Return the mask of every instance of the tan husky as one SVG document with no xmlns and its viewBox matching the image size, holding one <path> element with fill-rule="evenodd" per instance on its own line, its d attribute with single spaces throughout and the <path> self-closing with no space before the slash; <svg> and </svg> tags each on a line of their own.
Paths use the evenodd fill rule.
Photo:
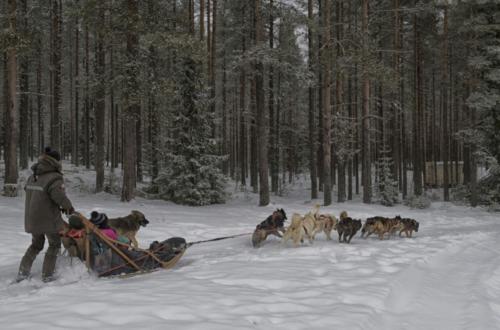
<svg viewBox="0 0 500 330">
<path fill-rule="evenodd" d="M 293 241 L 295 246 L 297 246 L 307 238 L 310 244 L 312 244 L 316 234 L 322 231 L 329 237 L 331 231 L 334 227 L 336 225 L 335 218 L 330 216 L 319 215 L 320 204 L 316 204 L 313 209 L 303 217 L 300 214 L 296 213 L 292 215 L 292 222 L 283 236 L 283 245 L 291 238 Z"/>
<path fill-rule="evenodd" d="M 291 239 L 296 247 L 303 241 L 303 237 L 305 236 L 305 231 L 302 223 L 303 219 L 303 218 L 300 214 L 296 213 L 295 212 L 292 216 L 290 226 L 288 227 L 283 235 L 282 239 L 282 243 L 283 245 L 287 243 L 287 241 Z"/>
<path fill-rule="evenodd" d="M 318 217 L 317 221 L 316 219 L 316 227 L 313 235 L 313 239 L 315 239 L 315 235 L 323 231 L 327 237 L 327 240 L 331 240 L 331 234 L 332 230 L 335 230 L 337 225 L 338 221 L 334 215 L 326 214 L 321 214 Z"/>
</svg>

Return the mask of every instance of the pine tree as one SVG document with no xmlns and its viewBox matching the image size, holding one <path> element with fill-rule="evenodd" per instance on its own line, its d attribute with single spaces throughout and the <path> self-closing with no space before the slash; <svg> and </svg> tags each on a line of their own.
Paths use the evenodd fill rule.
<svg viewBox="0 0 500 330">
<path fill-rule="evenodd" d="M 184 44 L 188 46 L 179 53 L 177 79 L 174 89 L 175 101 L 178 105 L 173 115 L 172 130 L 172 136 L 168 142 L 173 148 L 164 156 L 169 166 L 161 171 L 156 181 L 162 198 L 181 204 L 198 206 L 225 202 L 225 179 L 220 169 L 223 157 L 217 155 L 216 141 L 211 136 L 214 122 L 213 115 L 210 111 L 209 93 L 202 77 L 203 67 L 203 54 L 201 45 L 192 37 L 185 37 Z"/>
</svg>

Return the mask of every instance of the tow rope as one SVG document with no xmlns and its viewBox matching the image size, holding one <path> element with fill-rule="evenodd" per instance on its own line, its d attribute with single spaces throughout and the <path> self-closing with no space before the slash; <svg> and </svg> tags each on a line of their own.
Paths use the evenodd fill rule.
<svg viewBox="0 0 500 330">
<path fill-rule="evenodd" d="M 189 247 L 193 245 L 210 242 L 222 240 L 239 237 L 253 234 L 251 233 L 243 233 L 245 234 L 240 234 L 228 236 L 215 238 L 211 239 L 198 241 L 192 242 L 187 243 L 187 247 Z"/>
</svg>

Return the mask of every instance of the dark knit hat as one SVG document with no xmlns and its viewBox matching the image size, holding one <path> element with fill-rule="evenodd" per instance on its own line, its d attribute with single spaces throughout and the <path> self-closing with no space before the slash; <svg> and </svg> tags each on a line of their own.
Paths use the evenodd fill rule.
<svg viewBox="0 0 500 330">
<path fill-rule="evenodd" d="M 91 218 L 90 220 L 94 225 L 99 226 L 103 225 L 108 219 L 107 215 L 103 213 L 100 213 L 96 211 L 92 211 L 94 212 L 91 212 Z"/>
<path fill-rule="evenodd" d="M 45 147 L 45 151 L 44 153 L 49 156 L 59 161 L 61 160 L 60 153 L 58 151 L 54 150 L 50 147 Z"/>
</svg>

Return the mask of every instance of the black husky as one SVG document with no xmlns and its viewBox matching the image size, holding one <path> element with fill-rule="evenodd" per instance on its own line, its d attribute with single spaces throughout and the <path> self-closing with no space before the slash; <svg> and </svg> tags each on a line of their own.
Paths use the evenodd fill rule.
<svg viewBox="0 0 500 330">
<path fill-rule="evenodd" d="M 339 238 L 339 242 L 343 242 L 350 243 L 351 240 L 354 235 L 361 229 L 362 225 L 361 220 L 355 220 L 349 217 L 345 217 L 347 218 L 341 219 L 337 225 L 337 230 Z"/>
<path fill-rule="evenodd" d="M 284 223 L 287 219 L 285 211 L 282 209 L 277 209 L 276 211 L 258 225 L 257 225 L 252 237 L 252 243 L 254 247 L 259 247 L 262 242 L 271 234 L 276 236 L 281 237 L 280 233 L 285 231 L 284 227 Z"/>
</svg>

